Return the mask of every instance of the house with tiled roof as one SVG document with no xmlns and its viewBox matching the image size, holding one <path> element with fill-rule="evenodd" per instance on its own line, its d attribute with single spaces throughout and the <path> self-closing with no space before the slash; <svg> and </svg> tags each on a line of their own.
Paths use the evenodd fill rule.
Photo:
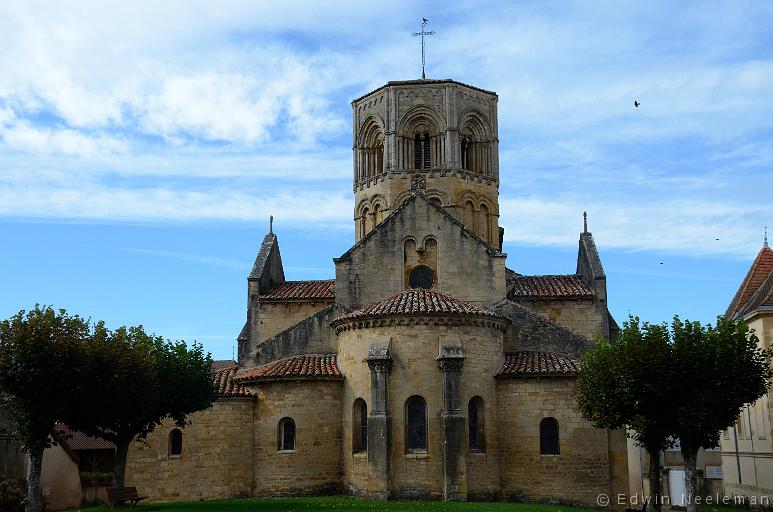
<svg viewBox="0 0 773 512">
<path fill-rule="evenodd" d="M 238 335 L 238 361 L 219 367 L 214 379 L 221 396 L 210 410 L 191 415 L 191 423 L 182 431 L 166 423 L 130 450 L 126 480 L 157 500 L 342 493 L 377 498 L 423 498 L 453 500 L 542 500 L 597 506 L 597 496 L 628 492 L 625 432 L 595 429 L 577 412 L 572 391 L 581 355 L 599 338 L 614 339 L 618 328 L 608 311 L 606 275 L 586 218 L 578 239 L 578 254 L 564 275 L 524 275 L 508 267 L 499 207 L 498 96 L 492 92 L 451 80 L 393 81 L 353 101 L 353 245 L 331 263 L 332 280 L 289 280 L 286 275 L 272 220 L 247 279 L 246 319 Z"/>
<path fill-rule="evenodd" d="M 720 446 L 725 493 L 729 495 L 756 497 L 766 496 L 768 500 L 773 499 L 773 428 L 771 420 L 771 388 L 768 393 L 742 410 L 736 423 L 721 435 Z M 726 310 L 725 317 L 746 322 L 757 337 L 762 348 L 770 349 L 773 344 L 773 251 L 769 246 L 766 232 L 763 245 L 758 253 Z"/>
</svg>

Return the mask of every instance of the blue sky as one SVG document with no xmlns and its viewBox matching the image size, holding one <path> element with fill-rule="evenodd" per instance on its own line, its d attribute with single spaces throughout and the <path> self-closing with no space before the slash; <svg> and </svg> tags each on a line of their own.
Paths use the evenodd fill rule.
<svg viewBox="0 0 773 512">
<path fill-rule="evenodd" d="M 162 2 L 4 2 L 0 13 L 0 318 L 43 302 L 117 325 L 141 323 L 164 337 L 200 341 L 218 358 L 228 357 L 245 317 L 246 277 L 272 213 L 289 279 L 334 277 L 332 261 L 353 243 L 351 175 L 351 100 L 389 80 L 420 78 L 420 52 L 414 33 L 422 16 L 430 19 L 426 71 L 429 78 L 453 78 L 499 93 L 501 216 L 509 267 L 527 274 L 573 273 L 584 209 L 607 271 L 611 310 L 620 322 L 631 312 L 649 321 L 666 321 L 675 313 L 705 322 L 724 310 L 761 244 L 763 226 L 773 225 L 773 30 L 773 4 L 766 2 L 462 2 L 446 5 L 436 2 Z"/>
</svg>

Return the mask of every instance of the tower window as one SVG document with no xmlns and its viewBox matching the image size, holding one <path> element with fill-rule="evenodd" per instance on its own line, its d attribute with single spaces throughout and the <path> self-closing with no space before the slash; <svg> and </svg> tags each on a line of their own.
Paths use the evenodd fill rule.
<svg viewBox="0 0 773 512">
<path fill-rule="evenodd" d="M 414 168 L 418 170 L 423 169 L 430 169 L 430 134 L 426 132 L 422 134 L 417 133 L 414 137 Z"/>
<path fill-rule="evenodd" d="M 406 421 L 405 419 L 406 452 L 427 452 L 427 424 L 426 403 L 422 397 L 418 396 L 412 396 L 406 402 L 405 409 Z"/>
<path fill-rule="evenodd" d="M 283 418 L 278 425 L 278 450 L 283 451 L 290 451 L 295 450 L 295 438 L 296 430 L 294 421 L 290 418 Z"/>
<path fill-rule="evenodd" d="M 353 408 L 353 450 L 355 453 L 360 452 L 366 452 L 368 444 L 368 424 L 367 403 L 361 398 L 359 398 L 354 401 Z"/>
<path fill-rule="evenodd" d="M 182 433 L 180 429 L 173 429 L 169 434 L 168 446 L 169 444 L 168 452 L 170 457 L 180 457 L 182 452 Z"/>
<path fill-rule="evenodd" d="M 540 455 L 557 455 L 560 453 L 559 444 L 559 426 L 557 420 L 551 417 L 543 419 L 540 423 Z"/>
</svg>

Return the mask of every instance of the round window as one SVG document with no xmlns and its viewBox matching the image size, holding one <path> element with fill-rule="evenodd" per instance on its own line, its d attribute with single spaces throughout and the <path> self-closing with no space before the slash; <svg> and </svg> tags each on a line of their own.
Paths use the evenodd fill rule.
<svg viewBox="0 0 773 512">
<path fill-rule="evenodd" d="M 430 289 L 434 283 L 434 274 L 431 268 L 423 265 L 420 265 L 411 270 L 409 277 L 409 286 L 412 288 L 417 288 Z"/>
</svg>

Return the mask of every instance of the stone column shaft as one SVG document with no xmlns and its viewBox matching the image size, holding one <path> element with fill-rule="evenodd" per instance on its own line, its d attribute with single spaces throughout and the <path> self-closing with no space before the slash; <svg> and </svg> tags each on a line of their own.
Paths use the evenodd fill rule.
<svg viewBox="0 0 773 512">
<path fill-rule="evenodd" d="M 368 420 L 368 463 L 370 476 L 369 481 L 369 494 L 373 497 L 384 499 L 389 498 L 389 457 L 391 445 L 391 430 L 390 419 L 387 408 L 388 400 L 388 373 L 392 361 L 388 353 L 374 354 L 372 349 L 367 360 L 371 373 L 371 410 Z"/>
<path fill-rule="evenodd" d="M 462 409 L 460 388 L 461 374 L 464 359 L 459 350 L 456 354 L 443 354 L 442 350 L 438 362 L 442 377 L 443 388 L 442 392 L 443 408 L 441 415 L 441 430 L 443 473 L 443 500 L 466 500 L 467 495 L 466 486 L 466 453 L 464 416 Z"/>
</svg>

